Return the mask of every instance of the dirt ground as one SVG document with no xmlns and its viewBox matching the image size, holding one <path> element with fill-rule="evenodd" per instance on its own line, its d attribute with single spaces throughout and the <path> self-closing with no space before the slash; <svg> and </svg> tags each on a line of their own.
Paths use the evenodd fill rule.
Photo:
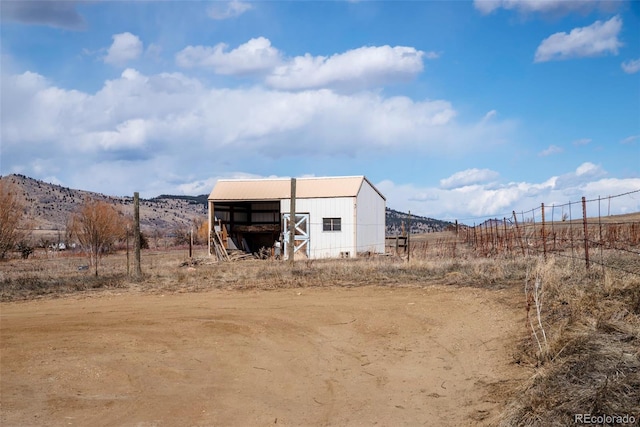
<svg viewBox="0 0 640 427">
<path fill-rule="evenodd" d="M 352 288 L 311 288 L 245 292 L 224 290 L 201 293 L 153 295 L 131 291 L 1 304 L 0 419 L 1 426 L 121 425 L 126 426 L 315 426 L 488 425 L 495 421 L 505 398 L 503 392 L 524 375 L 513 360 L 514 341 L 524 326 L 524 311 L 515 304 L 514 291 L 433 286 L 404 288 L 372 287 Z"/>
</svg>

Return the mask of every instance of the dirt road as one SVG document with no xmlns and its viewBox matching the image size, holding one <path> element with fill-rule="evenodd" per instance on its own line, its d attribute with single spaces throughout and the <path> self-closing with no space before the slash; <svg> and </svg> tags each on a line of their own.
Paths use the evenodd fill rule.
<svg viewBox="0 0 640 427">
<path fill-rule="evenodd" d="M 483 425 L 491 422 L 500 410 L 500 385 L 520 375 L 511 356 L 513 339 L 523 324 L 523 313 L 501 301 L 506 291 L 438 287 L 408 288 L 366 287 L 237 292 L 231 291 L 164 295 L 149 295 L 126 291 L 120 294 L 1 304 L 0 422 L 3 426 L 48 425 L 201 426 L 318 426 Z"/>
</svg>

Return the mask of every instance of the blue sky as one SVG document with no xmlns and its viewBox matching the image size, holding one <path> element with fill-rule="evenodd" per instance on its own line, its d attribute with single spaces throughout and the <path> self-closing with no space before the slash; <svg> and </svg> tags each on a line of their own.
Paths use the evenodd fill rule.
<svg viewBox="0 0 640 427">
<path fill-rule="evenodd" d="M 365 175 L 386 195 L 388 207 L 436 218 L 473 222 L 531 208 L 640 190 L 640 7 L 639 2 L 590 0 L 393 1 L 145 2 L 99 1 L 1 1 L 1 143 L 0 174 L 19 173 L 67 186 L 115 195 L 208 194 L 218 178 Z M 640 194 L 614 199 L 612 213 L 640 211 Z"/>
</svg>

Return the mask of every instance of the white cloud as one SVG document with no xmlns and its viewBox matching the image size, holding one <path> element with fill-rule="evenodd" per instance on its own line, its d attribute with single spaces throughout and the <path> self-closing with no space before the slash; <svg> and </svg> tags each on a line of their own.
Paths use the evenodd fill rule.
<svg viewBox="0 0 640 427">
<path fill-rule="evenodd" d="M 127 32 L 119 34 L 112 35 L 113 41 L 112 45 L 108 49 L 107 54 L 104 58 L 104 62 L 113 65 L 122 65 L 127 62 L 139 58 L 143 51 L 143 43 L 137 36 Z"/>
<path fill-rule="evenodd" d="M 258 74 L 264 75 L 266 83 L 269 87 L 286 90 L 296 90 L 327 87 L 338 88 L 359 89 L 412 79 L 423 70 L 423 58 L 434 59 L 440 56 L 434 52 L 423 52 L 412 47 L 398 46 L 366 46 L 330 56 L 314 56 L 307 54 L 291 58 L 287 58 L 264 37 L 257 37 L 231 50 L 227 44 L 221 43 L 214 46 L 188 46 L 176 55 L 176 63 L 183 68 L 201 67 L 210 69 L 219 74 L 231 75 Z"/>
<path fill-rule="evenodd" d="M 604 172 L 601 167 L 589 162 L 585 162 L 578 167 L 575 172 L 575 176 L 589 176 L 598 175 Z"/>
<path fill-rule="evenodd" d="M 578 166 L 575 171 L 557 177 L 556 184 L 556 189 L 568 192 L 574 188 L 578 188 L 592 181 L 603 177 L 607 175 L 607 172 L 600 166 L 589 162 L 585 162 Z"/>
<path fill-rule="evenodd" d="M 514 10 L 523 13 L 567 13 L 575 11 L 582 12 L 587 12 L 595 8 L 600 8 L 606 10 L 612 9 L 615 5 L 613 1 L 605 0 L 474 0 L 474 7 L 484 14 L 489 14 L 500 8 L 507 10 Z"/>
<path fill-rule="evenodd" d="M 513 129 L 511 123 L 494 119 L 489 122 L 460 123 L 455 120 L 456 111 L 448 101 L 415 101 L 405 97 L 385 97 L 377 93 L 340 94 L 326 89 L 295 92 L 282 92 L 260 88 L 216 89 L 178 73 L 147 75 L 128 68 L 118 78 L 107 81 L 96 94 L 59 89 L 37 73 L 28 72 L 10 76 L 2 75 L 3 101 L 16 107 L 3 112 L 1 129 L 3 166 L 10 165 L 6 173 L 18 172 L 37 177 L 52 177 L 67 186 L 123 196 L 139 190 L 144 197 L 175 193 L 208 193 L 218 177 L 241 176 L 243 170 L 261 170 L 275 163 L 295 146 L 295 159 L 312 158 L 340 159 L 373 156 L 384 158 L 403 152 L 418 156 L 442 156 L 444 148 L 452 153 L 464 149 L 466 153 L 487 149 L 486 141 L 500 141 L 511 137 Z M 390 207 L 436 218 L 465 220 L 482 216 L 499 216 L 540 206 L 577 201 L 583 195 L 589 198 L 619 194 L 640 188 L 639 178 L 613 179 L 597 164 L 587 162 L 578 166 L 574 171 L 539 182 L 500 182 L 499 173 L 489 169 L 467 169 L 442 179 L 438 186 L 400 185 L 386 180 L 378 185 Z M 612 203 L 613 212 L 639 210 L 638 202 L 625 199 Z"/>
<path fill-rule="evenodd" d="M 562 148 L 555 145 L 550 145 L 549 147 L 539 153 L 539 157 L 540 156 L 544 157 L 563 152 Z"/>
<path fill-rule="evenodd" d="M 219 179 L 266 179 L 289 178 L 291 177 L 283 177 L 275 175 L 261 175 L 250 173 L 236 171 L 234 172 L 229 172 L 222 175 L 207 178 L 201 180 L 188 178 L 188 182 L 186 182 L 177 186 L 178 194 L 190 195 L 209 194 Z"/>
<path fill-rule="evenodd" d="M 458 172 L 447 178 L 440 180 L 440 187 L 444 189 L 453 189 L 471 185 L 478 184 L 497 179 L 499 175 L 497 172 L 487 169 L 481 169 L 473 168 Z"/>
<path fill-rule="evenodd" d="M 153 125 L 152 122 L 141 119 L 130 119 L 116 125 L 114 130 L 98 131 L 87 134 L 85 140 L 85 144 L 95 144 L 100 148 L 105 150 L 124 149 L 129 149 L 141 147 L 145 144 L 148 138 L 147 129 Z"/>
<path fill-rule="evenodd" d="M 479 223 L 490 217 L 510 218 L 513 211 L 530 213 L 532 209 L 538 209 L 542 203 L 549 207 L 554 206 L 555 220 L 560 220 L 563 209 L 558 207 L 573 202 L 574 216 L 581 215 L 580 204 L 582 195 L 589 200 L 596 200 L 600 197 L 614 196 L 640 189 L 640 178 L 632 178 L 620 179 L 607 177 L 608 173 L 598 166 L 588 162 L 577 167 L 575 171 L 558 176 L 552 176 L 541 182 L 513 182 L 498 184 L 494 182 L 482 183 L 449 188 L 421 186 L 413 184 L 397 184 L 387 179 L 375 184 L 387 198 L 387 205 L 399 210 L 439 219 L 458 220 L 466 224 Z M 640 204 L 636 193 L 635 197 L 627 196 L 611 199 L 611 213 L 616 214 L 640 211 Z M 588 208 L 588 215 L 597 215 L 597 203 L 589 203 Z M 550 220 L 551 212 L 547 212 L 547 219 Z M 458 174 L 465 175 L 467 171 L 463 171 Z"/>
<path fill-rule="evenodd" d="M 133 69 L 125 69 L 118 78 L 106 81 L 97 93 L 64 90 L 53 85 L 40 75 L 31 72 L 2 77 L 3 101 L 16 107 L 4 112 L 1 127 L 3 162 L 26 174 L 31 174 L 36 160 L 43 160 L 38 176 L 53 176 L 60 170 L 85 172 L 91 164 L 97 175 L 84 178 L 97 182 L 98 167 L 140 167 L 140 176 L 165 180 L 168 172 L 186 167 L 209 176 L 212 168 L 241 169 L 247 165 L 276 161 L 289 153 L 292 146 L 296 146 L 296 155 L 307 158 L 311 155 L 334 157 L 393 154 L 405 149 L 417 155 L 424 153 L 455 153 L 462 149 L 467 153 L 487 149 L 488 144 L 501 143 L 513 133 L 513 124 L 506 121 L 464 123 L 456 122 L 456 109 L 446 100 L 413 100 L 404 96 L 386 97 L 378 93 L 341 94 L 326 89 L 288 92 L 259 88 L 217 89 L 180 73 L 145 75 Z"/>
<path fill-rule="evenodd" d="M 618 48 L 623 45 L 618 39 L 618 35 L 622 27 L 622 20 L 616 16 L 605 22 L 597 21 L 590 26 L 572 29 L 569 34 L 562 32 L 556 33 L 543 40 L 536 50 L 534 62 L 538 62 L 604 55 L 608 53 L 618 55 Z"/>
<path fill-rule="evenodd" d="M 592 139 L 588 138 L 583 138 L 573 141 L 573 145 L 578 146 L 586 145 L 592 142 Z"/>
<path fill-rule="evenodd" d="M 630 74 L 634 74 L 640 71 L 640 58 L 638 59 L 626 61 L 621 64 L 621 67 L 625 73 Z"/>
<path fill-rule="evenodd" d="M 498 115 L 496 114 L 498 114 L 496 110 L 490 110 L 490 111 L 486 113 L 482 120 L 484 122 L 486 122 L 492 119 Z"/>
<path fill-rule="evenodd" d="M 296 57 L 277 67 L 266 79 L 267 84 L 273 87 L 281 89 L 299 89 L 338 86 L 351 86 L 356 85 L 364 87 L 374 86 L 385 82 L 410 79 L 423 70 L 423 58 L 425 53 L 412 47 L 396 46 L 373 46 L 358 48 L 328 57 L 306 55 Z"/>
<path fill-rule="evenodd" d="M 216 1 L 208 8 L 207 13 L 209 17 L 215 20 L 221 20 L 233 18 L 239 16 L 253 8 L 251 4 L 243 2 L 237 0 L 233 0 L 228 2 L 224 2 Z"/>
<path fill-rule="evenodd" d="M 228 52 L 228 45 L 223 43 L 218 44 L 212 47 L 204 46 L 188 46 L 176 55 L 176 61 L 179 66 L 187 68 L 198 67 L 210 68 L 217 73 L 230 75 L 263 72 L 268 72 L 281 62 L 281 54 L 277 49 L 271 46 L 271 42 L 263 37 L 254 38 L 232 50 Z"/>
<path fill-rule="evenodd" d="M 623 144 L 630 144 L 638 140 L 640 140 L 640 135 L 633 135 L 623 139 L 621 142 Z"/>
</svg>

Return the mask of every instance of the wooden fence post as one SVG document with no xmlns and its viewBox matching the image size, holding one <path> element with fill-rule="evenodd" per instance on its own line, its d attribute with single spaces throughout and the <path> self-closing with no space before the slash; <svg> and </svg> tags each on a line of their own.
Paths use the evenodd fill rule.
<svg viewBox="0 0 640 427">
<path fill-rule="evenodd" d="M 127 223 L 126 230 L 126 252 L 127 272 L 127 276 L 131 275 L 130 274 L 130 260 L 129 241 L 129 226 Z"/>
<path fill-rule="evenodd" d="M 410 245 L 411 227 L 411 213 L 409 209 L 408 214 L 408 228 L 406 246 L 407 244 L 407 260 L 409 263 L 410 259 L 411 249 Z"/>
<path fill-rule="evenodd" d="M 294 266 L 295 248 L 295 230 L 296 218 L 295 220 L 296 212 L 295 206 L 296 200 L 296 179 L 291 177 L 291 185 L 290 206 L 289 229 L 289 239 L 287 251 L 288 252 L 289 262 L 292 267 Z"/>
<path fill-rule="evenodd" d="M 139 192 L 134 192 L 134 276 L 137 280 L 141 279 L 142 275 L 141 266 L 141 249 L 140 226 L 139 201 Z"/>
</svg>

